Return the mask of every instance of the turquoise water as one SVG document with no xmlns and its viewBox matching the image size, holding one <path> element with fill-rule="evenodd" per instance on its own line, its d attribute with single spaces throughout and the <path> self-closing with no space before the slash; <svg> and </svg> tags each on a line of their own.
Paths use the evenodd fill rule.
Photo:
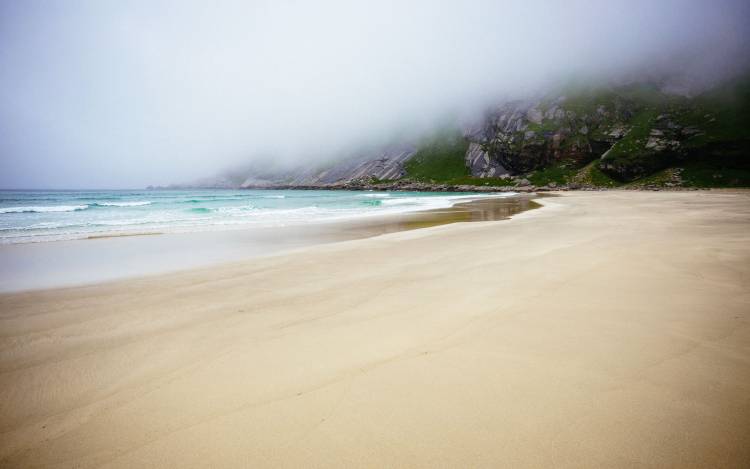
<svg viewBox="0 0 750 469">
<path fill-rule="evenodd" d="M 129 191 L 0 191 L 0 244 L 38 242 L 87 238 L 93 236 L 163 232 L 183 232 L 228 229 L 254 226 L 286 226 L 356 218 L 374 215 L 449 207 L 464 199 L 493 196 L 485 194 L 451 193 L 328 191 L 265 190 L 167 190 Z"/>
</svg>

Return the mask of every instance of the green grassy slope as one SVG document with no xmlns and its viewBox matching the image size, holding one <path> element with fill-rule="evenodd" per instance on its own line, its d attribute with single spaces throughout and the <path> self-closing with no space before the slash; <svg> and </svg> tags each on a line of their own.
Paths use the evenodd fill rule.
<svg viewBox="0 0 750 469">
<path fill-rule="evenodd" d="M 456 131 L 444 131 L 422 142 L 417 152 L 404 166 L 408 177 L 413 180 L 429 182 L 445 182 L 460 178 L 470 177 L 468 169 L 465 164 L 465 156 L 469 143 Z"/>
</svg>

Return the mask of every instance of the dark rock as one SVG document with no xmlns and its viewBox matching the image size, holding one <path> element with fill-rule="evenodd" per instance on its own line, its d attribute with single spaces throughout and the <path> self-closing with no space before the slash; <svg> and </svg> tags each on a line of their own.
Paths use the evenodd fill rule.
<svg viewBox="0 0 750 469">
<path fill-rule="evenodd" d="M 504 168 L 500 162 L 490 156 L 479 143 L 474 142 L 470 143 L 465 156 L 465 161 L 471 175 L 475 177 L 483 178 L 492 177 L 503 177 L 509 175 L 508 170 Z"/>
<path fill-rule="evenodd" d="M 528 179 L 524 178 L 522 178 L 516 182 L 516 186 L 530 186 L 531 184 L 531 183 Z"/>
</svg>

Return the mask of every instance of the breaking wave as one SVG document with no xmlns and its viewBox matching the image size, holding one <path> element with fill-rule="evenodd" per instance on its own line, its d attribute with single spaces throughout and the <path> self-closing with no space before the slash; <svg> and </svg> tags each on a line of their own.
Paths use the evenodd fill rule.
<svg viewBox="0 0 750 469">
<path fill-rule="evenodd" d="M 88 205 L 77 205 L 73 206 L 39 206 L 17 207 L 8 207 L 0 208 L 0 214 L 15 213 L 36 213 L 59 212 L 71 212 L 84 210 L 88 208 Z"/>
<path fill-rule="evenodd" d="M 153 203 L 150 201 L 126 201 L 124 202 L 97 202 L 90 205 L 97 206 L 102 206 L 123 207 L 130 207 L 150 205 Z"/>
</svg>

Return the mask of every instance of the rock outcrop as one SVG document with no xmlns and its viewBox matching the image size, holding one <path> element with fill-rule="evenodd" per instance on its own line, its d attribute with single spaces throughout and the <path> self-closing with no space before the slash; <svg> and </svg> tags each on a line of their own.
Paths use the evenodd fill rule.
<svg viewBox="0 0 750 469">
<path fill-rule="evenodd" d="M 243 188 L 256 187 L 301 186 L 321 186 L 339 184 L 357 180 L 395 180 L 405 177 L 404 163 L 416 153 L 416 146 L 409 144 L 385 146 L 372 152 L 363 151 L 328 164 L 311 166 L 297 166 L 276 168 L 268 164 L 258 164 L 229 172 L 220 182 L 216 182 L 213 186 L 221 186 L 232 185 Z M 228 180 L 233 182 L 224 182 Z"/>
<path fill-rule="evenodd" d="M 485 152 L 490 165 L 497 165 L 507 169 L 513 174 L 525 173 L 563 161 L 580 166 L 598 158 L 628 131 L 626 123 L 632 112 L 626 102 L 614 101 L 597 105 L 593 102 L 574 102 L 565 96 L 548 99 L 509 102 L 487 113 L 483 132 L 470 136 Z"/>
<path fill-rule="evenodd" d="M 308 185 L 321 184 L 331 184 L 354 180 L 368 179 L 377 180 L 392 180 L 399 179 L 405 176 L 404 163 L 416 153 L 416 147 L 412 145 L 402 145 L 386 147 L 374 153 L 362 153 L 343 160 L 326 168 L 307 171 L 302 171 L 291 180 L 291 184 L 304 184 Z"/>
<path fill-rule="evenodd" d="M 490 156 L 480 143 L 470 142 L 469 146 L 465 155 L 465 160 L 467 168 L 472 176 L 480 178 L 504 177 L 510 174 L 508 170 L 496 159 Z"/>
</svg>

